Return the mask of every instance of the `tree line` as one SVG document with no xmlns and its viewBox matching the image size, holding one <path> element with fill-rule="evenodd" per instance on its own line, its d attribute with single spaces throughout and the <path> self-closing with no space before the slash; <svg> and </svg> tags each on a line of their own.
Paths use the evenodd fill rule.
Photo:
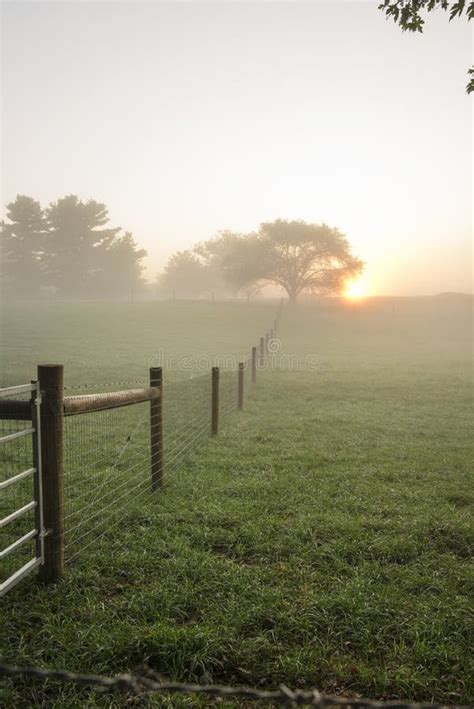
<svg viewBox="0 0 474 709">
<path fill-rule="evenodd" d="M 119 296 L 141 290 L 145 284 L 142 278 L 142 261 L 147 252 L 139 248 L 130 232 L 123 232 L 120 227 L 110 228 L 108 211 L 105 205 L 94 200 L 82 201 L 75 195 L 66 195 L 44 209 L 37 200 L 25 195 L 19 195 L 6 208 L 6 220 L 1 223 L 1 285 L 3 295 L 10 296 L 35 297 L 49 292 L 68 297 L 98 297 Z"/>
<path fill-rule="evenodd" d="M 279 220 L 262 223 L 258 231 L 248 234 L 223 231 L 210 240 L 195 245 L 193 249 L 179 251 L 171 256 L 159 280 L 159 288 L 166 293 L 173 293 L 179 297 L 199 297 L 214 292 L 235 295 L 256 293 L 266 286 L 276 286 L 286 292 L 290 301 L 295 302 L 302 293 L 317 293 L 323 295 L 336 295 L 342 292 L 346 283 L 360 275 L 364 264 L 353 255 L 347 238 L 337 229 L 324 224 L 309 224 L 303 221 Z"/>
<path fill-rule="evenodd" d="M 6 207 L 6 220 L 1 223 L 1 294 L 24 297 L 37 297 L 48 292 L 63 297 L 117 297 L 140 293 L 146 286 L 142 276 L 145 251 L 138 246 L 131 233 L 109 225 L 109 215 L 105 205 L 94 200 L 82 201 L 75 195 L 66 195 L 44 209 L 36 199 L 20 194 Z M 158 280 L 158 293 L 165 297 L 191 298 L 207 296 L 211 293 L 234 296 L 255 294 L 267 286 L 276 286 L 286 292 L 290 301 L 296 301 L 301 293 L 337 294 L 342 291 L 346 282 L 356 277 L 363 268 L 362 262 L 352 254 L 348 240 L 339 230 L 328 225 L 278 219 L 260 224 L 258 231 L 247 234 L 224 231 L 190 249 L 176 252 L 171 256 Z"/>
</svg>

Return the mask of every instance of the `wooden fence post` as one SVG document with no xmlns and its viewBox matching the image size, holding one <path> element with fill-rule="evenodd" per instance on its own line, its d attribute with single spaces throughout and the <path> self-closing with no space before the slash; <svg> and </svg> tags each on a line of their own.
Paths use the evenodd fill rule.
<svg viewBox="0 0 474 709">
<path fill-rule="evenodd" d="M 211 433 L 215 436 L 218 432 L 219 410 L 219 367 L 212 367 L 212 379 L 211 402 Z"/>
<path fill-rule="evenodd" d="M 150 387 L 160 387 L 160 398 L 155 398 L 150 400 L 150 432 L 151 454 L 151 486 L 153 492 L 164 486 L 163 449 L 163 407 L 162 403 L 163 389 L 163 380 L 162 367 L 151 367 L 149 373 Z"/>
<path fill-rule="evenodd" d="M 64 482 L 63 459 L 63 430 L 64 426 L 63 401 L 63 365 L 38 365 L 38 379 L 42 396 L 41 413 L 41 446 L 43 501 L 43 521 L 46 532 L 44 540 L 44 564 L 39 567 L 39 576 L 41 580 L 48 582 L 56 580 L 62 575 L 64 568 Z"/>
<path fill-rule="evenodd" d="M 239 361 L 238 368 L 238 409 L 241 410 L 243 409 L 244 395 L 244 363 Z"/>
<path fill-rule="evenodd" d="M 254 345 L 254 347 L 252 347 L 251 362 L 251 378 L 252 384 L 256 384 L 257 359 L 257 349 Z"/>
<path fill-rule="evenodd" d="M 265 346 L 263 337 L 260 338 L 260 343 L 259 364 L 262 365 L 263 365 L 264 359 L 264 348 Z"/>
<path fill-rule="evenodd" d="M 268 331 L 265 335 L 265 354 L 268 354 L 269 352 L 269 341 L 270 339 Z"/>
</svg>

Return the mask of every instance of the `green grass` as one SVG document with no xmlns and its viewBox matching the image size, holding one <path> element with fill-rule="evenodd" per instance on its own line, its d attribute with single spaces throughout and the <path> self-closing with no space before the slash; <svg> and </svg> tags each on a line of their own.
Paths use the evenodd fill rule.
<svg viewBox="0 0 474 709">
<path fill-rule="evenodd" d="M 63 363 L 65 368 L 65 385 L 71 385 L 148 378 L 149 367 L 160 365 L 163 358 L 171 379 L 190 377 L 193 362 L 179 372 L 176 358 L 191 355 L 195 358 L 230 354 L 238 356 L 247 355 L 250 348 L 272 323 L 276 309 L 276 302 L 265 304 L 216 303 L 176 301 L 164 303 L 157 302 L 115 303 L 96 302 L 74 303 L 47 303 L 39 307 L 34 304 L 5 305 L 1 313 L 1 337 L 0 350 L 1 361 L 0 384 L 6 386 L 26 382 L 35 377 L 37 363 Z"/>
<path fill-rule="evenodd" d="M 9 660 L 107 674 L 150 667 L 167 678 L 275 687 L 279 684 L 375 697 L 462 704 L 474 700 L 471 654 L 473 573 L 471 394 L 469 335 L 471 304 L 465 300 L 374 301 L 358 308 L 301 308 L 286 312 L 282 324 L 283 354 L 316 355 L 315 367 L 263 372 L 242 413 L 229 415 L 218 436 L 191 453 L 169 477 L 166 491 L 127 502 L 122 520 L 72 564 L 61 582 L 46 589 L 30 577 L 3 600 L 0 653 Z M 132 332 L 152 319 L 175 324 L 173 335 L 162 335 L 177 352 L 232 351 L 241 354 L 273 317 L 274 307 L 221 306 L 136 304 Z M 129 325 L 116 306 L 100 305 L 86 346 L 79 327 L 70 325 L 71 340 L 38 326 L 43 314 L 35 315 L 37 352 L 53 356 L 53 342 L 79 382 L 86 373 L 79 361 L 89 356 L 95 382 L 122 374 L 123 364 L 110 368 L 110 353 Z M 126 700 L 64 685 L 15 680 L 0 688 L 0 702 L 8 707 L 125 706 Z M 119 362 L 145 360 L 151 350 L 151 334 L 128 338 Z M 20 328 L 16 324 L 9 342 L 10 353 L 17 352 L 20 382 L 35 361 L 31 353 L 18 356 Z M 206 702 L 175 698 L 150 702 L 166 706 L 197 706 Z M 110 307 L 107 334 L 96 327 Z M 6 372 L 15 372 L 14 354 Z M 88 303 L 84 321 L 95 311 Z"/>
</svg>

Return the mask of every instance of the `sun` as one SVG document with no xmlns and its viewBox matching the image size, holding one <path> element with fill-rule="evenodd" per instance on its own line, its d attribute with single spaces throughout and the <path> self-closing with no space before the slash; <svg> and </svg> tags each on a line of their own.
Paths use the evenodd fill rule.
<svg viewBox="0 0 474 709">
<path fill-rule="evenodd" d="M 368 296 L 368 291 L 366 283 L 363 279 L 360 278 L 355 280 L 347 282 L 345 289 L 343 293 L 344 297 L 351 300 L 355 300 L 363 298 Z"/>
</svg>

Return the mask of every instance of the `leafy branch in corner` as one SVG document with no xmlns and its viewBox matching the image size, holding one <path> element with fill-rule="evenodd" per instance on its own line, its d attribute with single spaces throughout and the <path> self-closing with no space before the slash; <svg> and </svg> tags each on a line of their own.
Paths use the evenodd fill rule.
<svg viewBox="0 0 474 709">
<path fill-rule="evenodd" d="M 405 31 L 416 32 L 423 32 L 425 21 L 422 15 L 422 11 L 431 12 L 440 8 L 449 14 L 449 22 L 457 17 L 466 16 L 468 21 L 474 18 L 474 1 L 466 2 L 466 0 L 456 0 L 454 3 L 447 0 L 385 0 L 377 6 L 381 10 Z M 467 93 L 474 93 L 474 65 L 468 71 L 469 79 L 466 89 Z"/>
</svg>

